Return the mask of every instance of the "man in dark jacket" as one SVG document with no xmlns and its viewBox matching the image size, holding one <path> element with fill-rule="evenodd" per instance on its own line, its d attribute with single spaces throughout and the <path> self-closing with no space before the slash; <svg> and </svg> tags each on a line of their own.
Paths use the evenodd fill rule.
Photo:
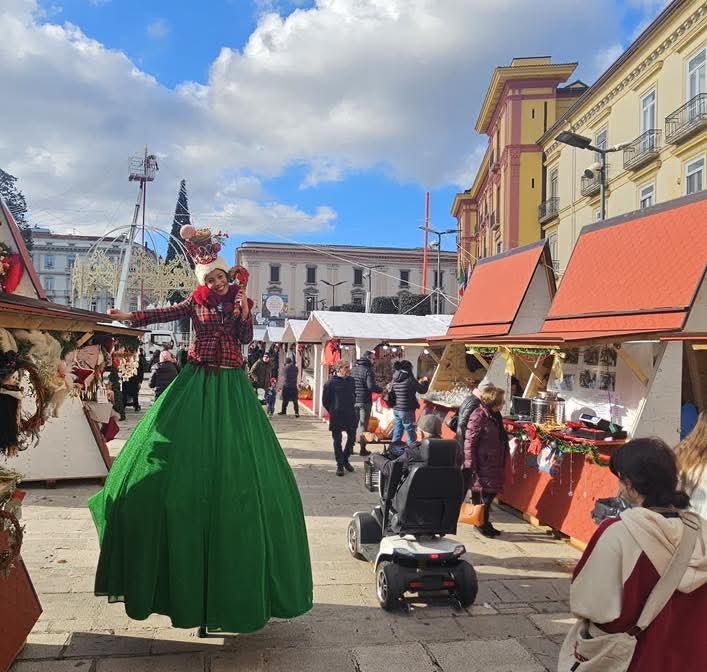
<svg viewBox="0 0 707 672">
<path fill-rule="evenodd" d="M 403 467 L 403 474 L 407 474 L 412 465 L 417 462 L 422 462 L 422 457 L 420 451 L 420 445 L 425 439 L 440 438 L 442 427 L 442 421 L 438 416 L 431 413 L 422 415 L 417 426 L 417 432 L 416 441 L 406 446 L 403 453 L 395 459 L 389 459 L 382 455 L 376 454 L 371 457 L 372 462 L 386 478 L 390 477 L 394 463 L 402 463 Z"/>
<path fill-rule="evenodd" d="M 295 417 L 299 417 L 298 390 L 298 380 L 299 372 L 294 360 L 293 355 L 287 355 L 286 362 L 283 372 L 282 404 L 279 415 L 286 415 L 288 405 L 291 401 L 294 405 Z"/>
<path fill-rule="evenodd" d="M 358 415 L 357 439 L 359 439 L 363 433 L 368 431 L 368 427 L 372 408 L 372 393 L 383 391 L 376 383 L 376 382 L 371 360 L 373 353 L 370 351 L 365 351 L 361 359 L 357 360 L 355 365 L 352 370 L 351 375 L 355 383 L 356 401 L 355 407 Z M 361 443 L 360 456 L 366 456 L 371 454 Z"/>
<path fill-rule="evenodd" d="M 334 373 L 331 378 L 324 386 L 322 394 L 322 404 L 329 414 L 330 418 L 329 428 L 332 434 L 334 450 L 337 465 L 336 476 L 344 476 L 345 471 L 353 472 L 354 468 L 349 461 L 355 439 L 355 433 L 357 422 L 355 407 L 355 385 L 353 380 L 350 376 L 350 363 L 343 361 L 338 361 L 334 367 Z M 342 437 L 344 431 L 347 435 L 346 447 L 342 451 Z"/>
<path fill-rule="evenodd" d="M 269 355 L 265 353 L 254 363 L 250 370 L 249 374 L 252 382 L 255 389 L 268 389 L 272 375 L 272 366 Z"/>
<path fill-rule="evenodd" d="M 392 437 L 392 443 L 399 443 L 405 431 L 407 438 L 407 443 L 410 444 L 416 440 L 415 411 L 420 407 L 417 398 L 417 393 L 425 394 L 430 386 L 426 377 L 418 381 L 413 374 L 412 363 L 406 359 L 394 364 L 394 371 L 392 382 L 392 388 L 395 395 L 394 414 L 394 425 Z"/>
</svg>

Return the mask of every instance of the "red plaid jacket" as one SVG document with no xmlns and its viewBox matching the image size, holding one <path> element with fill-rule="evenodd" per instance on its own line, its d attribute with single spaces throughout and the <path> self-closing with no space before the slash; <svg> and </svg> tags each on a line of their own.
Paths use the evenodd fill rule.
<svg viewBox="0 0 707 672">
<path fill-rule="evenodd" d="M 243 359 L 241 345 L 251 343 L 253 336 L 252 313 L 246 320 L 232 314 L 225 315 L 217 309 L 198 304 L 192 296 L 181 303 L 165 308 L 133 312 L 131 322 L 133 326 L 145 326 L 151 324 L 171 321 L 188 317 L 192 319 L 195 336 L 189 351 L 189 360 L 198 365 L 239 367 L 243 365 Z"/>
</svg>

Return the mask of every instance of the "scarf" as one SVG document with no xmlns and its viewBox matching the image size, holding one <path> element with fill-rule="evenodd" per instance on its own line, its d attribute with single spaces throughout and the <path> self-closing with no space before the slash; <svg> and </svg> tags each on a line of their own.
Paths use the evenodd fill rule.
<svg viewBox="0 0 707 672">
<path fill-rule="evenodd" d="M 236 297 L 239 288 L 231 283 L 228 288 L 228 292 L 224 295 L 220 295 L 215 292 L 204 285 L 199 286 L 193 293 L 194 300 L 200 305 L 212 308 L 216 308 L 220 305 L 222 308 L 224 316 L 234 313 Z"/>
</svg>

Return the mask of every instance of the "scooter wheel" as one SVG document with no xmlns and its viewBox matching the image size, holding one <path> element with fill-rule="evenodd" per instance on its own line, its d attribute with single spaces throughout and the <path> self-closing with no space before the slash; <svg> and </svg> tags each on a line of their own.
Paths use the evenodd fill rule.
<svg viewBox="0 0 707 672">
<path fill-rule="evenodd" d="M 376 593 L 380 606 L 387 611 L 393 611 L 399 606 L 403 591 L 397 567 L 394 564 L 387 561 L 382 561 L 378 566 L 376 573 Z"/>
<path fill-rule="evenodd" d="M 456 584 L 456 596 L 461 606 L 465 608 L 470 606 L 474 603 L 478 590 L 478 582 L 475 570 L 467 561 L 460 561 L 460 563 L 452 570 Z"/>
<path fill-rule="evenodd" d="M 360 551 L 360 527 L 358 523 L 358 518 L 354 517 L 349 523 L 347 530 L 347 546 L 350 553 L 354 558 L 361 560 L 365 559 Z"/>
</svg>

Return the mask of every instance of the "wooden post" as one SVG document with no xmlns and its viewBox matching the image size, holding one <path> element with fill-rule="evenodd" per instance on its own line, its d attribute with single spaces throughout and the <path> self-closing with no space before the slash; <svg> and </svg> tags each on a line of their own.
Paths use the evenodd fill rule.
<svg viewBox="0 0 707 672">
<path fill-rule="evenodd" d="M 616 347 L 616 351 L 619 358 L 627 365 L 634 375 L 644 386 L 648 386 L 650 378 L 645 373 L 633 358 L 621 347 Z"/>
<path fill-rule="evenodd" d="M 700 409 L 704 408 L 704 401 L 702 391 L 702 386 L 700 378 L 699 367 L 696 354 L 692 344 L 685 342 L 684 344 L 686 355 L 690 380 L 690 383 L 693 395 L 693 403 Z"/>
</svg>

